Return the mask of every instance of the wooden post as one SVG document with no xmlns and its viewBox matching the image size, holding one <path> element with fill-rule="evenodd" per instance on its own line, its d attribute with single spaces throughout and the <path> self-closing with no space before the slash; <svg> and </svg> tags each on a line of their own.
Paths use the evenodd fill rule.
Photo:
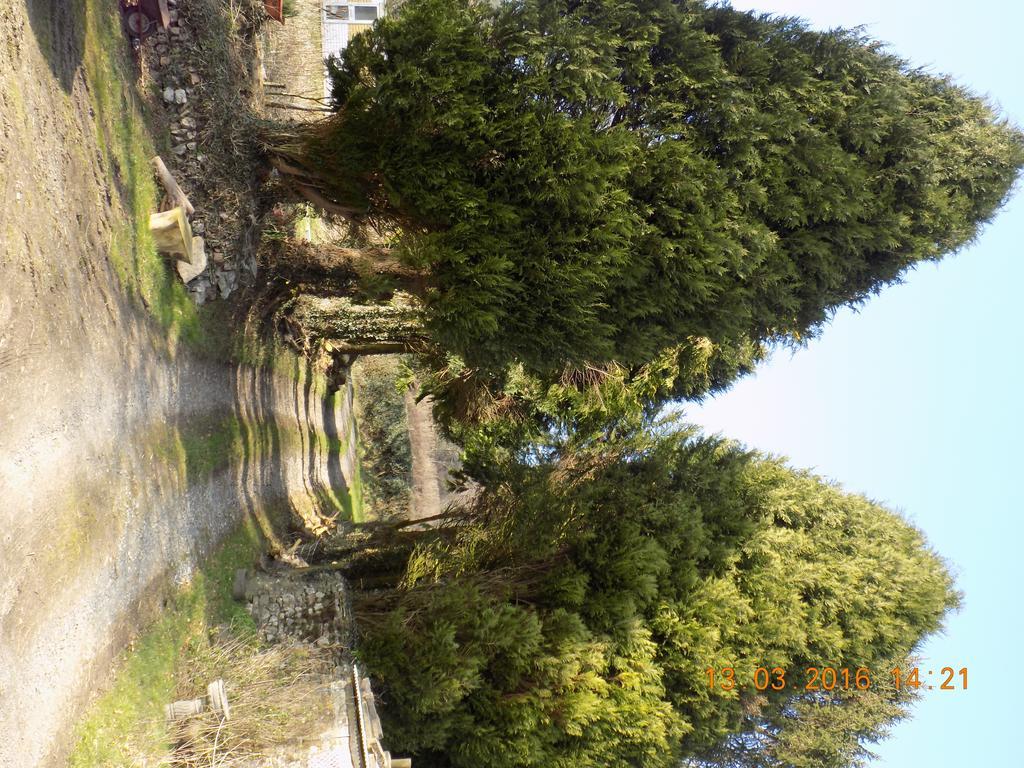
<svg viewBox="0 0 1024 768">
<path fill-rule="evenodd" d="M 176 204 L 184 209 L 189 217 L 195 214 L 194 208 L 185 194 L 167 168 L 163 160 L 159 156 L 155 156 L 151 160 L 158 178 L 166 189 L 168 194 Z"/>
</svg>

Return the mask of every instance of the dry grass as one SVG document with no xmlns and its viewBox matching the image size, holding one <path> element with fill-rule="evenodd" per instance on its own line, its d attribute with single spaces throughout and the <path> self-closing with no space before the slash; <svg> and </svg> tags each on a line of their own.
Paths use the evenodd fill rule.
<svg viewBox="0 0 1024 768">
<path fill-rule="evenodd" d="M 268 24 L 264 31 L 265 57 L 267 81 L 282 85 L 283 89 L 268 90 L 267 97 L 273 103 L 316 109 L 324 105 L 325 68 L 322 49 L 321 3 L 316 0 L 292 0 L 293 15 L 288 17 L 284 25 Z M 272 118 L 304 121 L 317 118 L 321 113 L 300 110 L 271 108 L 270 114 Z"/>
<path fill-rule="evenodd" d="M 332 710 L 328 686 L 333 676 L 334 660 L 332 651 L 305 645 L 275 646 L 268 649 L 258 649 L 252 641 L 223 637 L 188 654 L 189 663 L 179 670 L 175 694 L 178 699 L 196 698 L 205 695 L 207 683 L 219 678 L 225 679 L 231 712 L 230 720 L 223 720 L 215 713 L 209 712 L 180 722 L 172 733 L 176 746 L 169 760 L 160 764 L 186 768 L 238 765 L 267 757 L 283 745 L 309 742 L 317 738 L 330 724 L 328 718 Z"/>
<path fill-rule="evenodd" d="M 203 157 L 202 166 L 187 164 L 183 175 L 191 182 L 193 202 L 205 215 L 207 244 L 239 255 L 239 261 L 254 253 L 258 238 L 256 234 L 258 173 L 262 162 L 256 137 L 259 130 L 259 105 L 262 99 L 259 82 L 259 56 L 257 40 L 266 18 L 262 0 L 195 0 L 181 6 L 182 22 L 194 36 L 185 53 L 189 68 L 197 71 L 201 81 L 194 85 L 195 98 L 191 100 L 199 126 L 198 144 Z"/>
</svg>

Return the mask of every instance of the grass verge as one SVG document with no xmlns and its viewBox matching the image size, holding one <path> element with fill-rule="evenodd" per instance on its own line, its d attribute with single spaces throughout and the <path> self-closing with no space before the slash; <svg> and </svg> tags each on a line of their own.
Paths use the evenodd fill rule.
<svg viewBox="0 0 1024 768">
<path fill-rule="evenodd" d="M 167 755 L 171 749 L 170 736 L 164 721 L 163 707 L 173 699 L 179 673 L 192 657 L 209 652 L 211 631 L 217 626 L 227 626 L 236 637 L 253 641 L 255 628 L 248 612 L 230 597 L 235 569 L 251 566 L 263 546 L 263 540 L 256 525 L 248 521 L 236 533 L 228 538 L 188 585 L 172 598 L 167 609 L 155 623 L 128 648 L 118 663 L 118 671 L 110 689 L 93 704 L 87 716 L 76 731 L 75 746 L 68 763 L 73 768 L 137 766 L 142 757 L 157 759 Z"/>
<path fill-rule="evenodd" d="M 118 194 L 111 202 L 121 212 L 122 223 L 114 229 L 109 248 L 110 262 L 125 292 L 144 306 L 166 332 L 172 350 L 179 341 L 195 342 L 202 334 L 199 316 L 184 287 L 156 249 L 149 231 L 149 214 L 157 209 L 158 195 L 150 160 L 157 152 L 147 122 L 146 106 L 138 96 L 134 83 L 134 67 L 115 7 L 105 0 L 77 0 L 77 14 L 84 30 L 84 71 L 91 98 L 93 119 L 106 175 Z"/>
<path fill-rule="evenodd" d="M 149 215 L 158 209 L 160 196 L 150 160 L 161 149 L 170 149 L 158 106 L 137 87 L 137 69 L 112 0 L 72 0 L 70 7 L 59 12 L 70 16 L 81 37 L 83 69 L 90 96 L 92 121 L 105 173 L 116 222 L 108 248 L 109 261 L 125 294 L 146 309 L 166 335 L 168 350 L 173 354 L 181 342 L 202 356 L 271 369 L 297 379 L 300 373 L 314 378 L 319 386 L 324 384 L 322 372 L 306 370 L 293 351 L 254 328 L 252 320 L 221 300 L 197 308 L 174 270 L 173 261 L 158 254 L 149 229 Z M 210 147 L 211 176 L 217 208 L 242 209 L 250 188 L 254 160 L 250 125 L 236 116 L 250 113 L 249 103 L 240 93 L 239 78 L 251 56 L 247 45 L 257 18 L 263 18 L 262 3 L 252 0 L 225 5 L 218 0 L 195 1 L 186 9 L 200 38 L 195 50 L 209 101 L 218 106 L 210 111 L 204 146 Z"/>
<path fill-rule="evenodd" d="M 356 474 L 366 494 L 368 512 L 375 519 L 388 519 L 407 515 L 411 499 L 412 459 L 409 430 L 404 395 L 399 383 L 402 379 L 404 362 L 400 356 L 361 357 L 352 367 L 352 378 L 355 391 L 355 412 L 358 420 L 359 448 L 359 470 Z"/>
</svg>

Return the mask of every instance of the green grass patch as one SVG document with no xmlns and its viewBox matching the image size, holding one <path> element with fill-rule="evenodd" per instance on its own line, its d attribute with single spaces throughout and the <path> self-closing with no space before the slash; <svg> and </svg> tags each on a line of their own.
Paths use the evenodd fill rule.
<svg viewBox="0 0 1024 768">
<path fill-rule="evenodd" d="M 230 598 L 235 569 L 251 566 L 263 544 L 258 528 L 249 520 L 236 533 L 227 538 L 189 585 L 175 595 L 166 611 L 132 644 L 119 661 L 113 684 L 90 708 L 86 717 L 76 730 L 75 746 L 68 763 L 72 768 L 118 768 L 138 765 L 142 756 L 157 759 L 167 754 L 170 748 L 162 708 L 173 699 L 178 672 L 194 655 L 205 653 L 210 641 L 210 630 L 219 625 L 228 625 L 236 636 L 254 638 L 255 627 L 246 609 Z"/>
<path fill-rule="evenodd" d="M 236 533 L 226 539 L 216 554 L 202 571 L 203 586 L 206 603 L 206 619 L 209 626 L 221 624 L 230 626 L 235 633 L 255 634 L 256 627 L 251 616 L 243 605 L 232 598 L 232 588 L 236 570 L 249 567 L 254 563 L 257 555 L 263 549 L 264 541 L 259 529 L 253 521 L 247 520 Z"/>
<path fill-rule="evenodd" d="M 330 224 L 311 206 L 307 204 L 300 204 L 296 210 L 291 235 L 294 239 L 313 244 L 321 244 L 337 242 L 338 237 L 337 225 Z"/>
<path fill-rule="evenodd" d="M 73 768 L 94 768 L 98 766 L 133 766 L 138 755 L 156 756 L 168 750 L 166 730 L 162 722 L 163 706 L 171 700 L 174 686 L 174 668 L 181 650 L 189 636 L 196 632 L 200 614 L 200 593 L 196 591 L 179 597 L 170 612 L 158 621 L 129 651 L 123 660 L 113 687 L 91 707 L 89 715 L 76 731 L 76 745 L 68 763 Z"/>
<path fill-rule="evenodd" d="M 190 483 L 207 479 L 217 471 L 228 467 L 243 453 L 244 445 L 242 434 L 242 424 L 233 413 L 219 422 L 201 430 L 183 430 L 180 436 L 185 458 L 186 477 Z"/>
<path fill-rule="evenodd" d="M 349 449 L 350 440 L 354 438 L 354 469 L 347 493 L 348 497 L 348 513 L 352 522 L 357 523 L 363 523 L 368 521 L 368 512 L 366 500 L 364 495 L 363 474 L 363 447 L 361 443 L 358 419 L 353 411 L 351 418 L 351 426 L 343 445 L 339 446 L 339 455 L 344 456 Z"/>
<path fill-rule="evenodd" d="M 351 501 L 351 518 L 354 523 L 362 523 L 367 522 L 367 517 L 364 505 L 364 494 L 363 490 L 361 461 L 360 451 L 356 450 L 355 469 L 349 490 L 349 494 Z"/>
<path fill-rule="evenodd" d="M 119 16 L 106 0 L 78 0 L 73 14 L 81 20 L 84 31 L 83 61 L 93 109 L 93 121 L 110 187 L 116 191 L 115 207 L 120 209 L 124 219 L 111 238 L 108 256 L 124 290 L 143 305 L 166 332 L 172 348 L 179 340 L 196 341 L 202 333 L 197 312 L 184 287 L 154 246 L 148 224 L 150 213 L 157 211 L 158 195 L 150 160 L 157 152 L 147 124 L 143 104 L 136 94 L 128 43 L 120 27 Z"/>
</svg>

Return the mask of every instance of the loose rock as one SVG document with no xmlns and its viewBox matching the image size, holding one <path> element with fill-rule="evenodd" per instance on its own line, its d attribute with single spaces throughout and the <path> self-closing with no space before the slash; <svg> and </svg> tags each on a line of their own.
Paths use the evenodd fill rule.
<svg viewBox="0 0 1024 768">
<path fill-rule="evenodd" d="M 247 580 L 248 608 L 256 623 L 260 634 L 267 642 L 275 640 L 312 642 L 322 647 L 332 645 L 349 646 L 352 635 L 352 620 L 348 596 L 348 584 L 337 574 L 324 573 L 308 576 L 304 579 L 280 578 L 265 574 L 251 575 Z M 317 593 L 324 596 L 318 599 Z"/>
</svg>

